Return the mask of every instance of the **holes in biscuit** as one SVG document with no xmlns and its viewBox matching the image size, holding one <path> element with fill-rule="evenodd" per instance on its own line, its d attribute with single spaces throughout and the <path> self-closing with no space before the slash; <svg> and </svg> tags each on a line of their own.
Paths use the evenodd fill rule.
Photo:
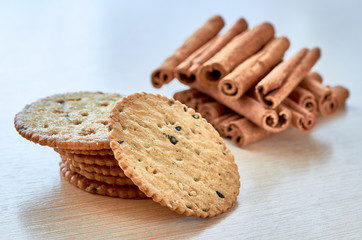
<svg viewBox="0 0 362 240">
<path fill-rule="evenodd" d="M 63 104 L 64 104 L 65 100 L 64 102 L 64 99 L 60 99 L 56 101 L 56 103 Z"/>
<path fill-rule="evenodd" d="M 87 112 L 84 111 L 80 112 L 81 116 L 88 116 L 90 114 Z"/>
<path fill-rule="evenodd" d="M 192 179 L 196 182 L 197 182 L 201 179 L 199 177 L 195 177 Z"/>
<path fill-rule="evenodd" d="M 180 157 L 176 157 L 175 160 L 179 162 L 183 161 L 184 160 Z"/>
<path fill-rule="evenodd" d="M 76 119 L 71 122 L 75 125 L 79 125 L 83 122 L 81 120 L 77 119 Z"/>
<path fill-rule="evenodd" d="M 194 152 L 198 155 L 200 155 L 200 150 L 199 149 L 195 149 Z"/>
<path fill-rule="evenodd" d="M 106 126 L 107 124 L 108 126 L 108 121 L 106 120 L 103 120 L 99 121 L 100 123 Z"/>
<path fill-rule="evenodd" d="M 138 162 L 142 162 L 142 159 L 140 158 L 137 159 Z"/>
<path fill-rule="evenodd" d="M 192 211 L 192 207 L 191 204 L 186 204 L 186 206 L 185 204 L 186 208 L 191 209 Z"/>
<path fill-rule="evenodd" d="M 147 166 L 146 169 L 146 171 L 152 174 L 157 174 L 158 170 L 157 172 L 157 169 L 155 169 L 149 166 Z"/>
<path fill-rule="evenodd" d="M 92 135 L 90 134 L 95 134 L 95 130 L 91 128 L 85 128 L 81 130 L 82 131 L 78 133 L 79 135 L 83 136 Z"/>
<path fill-rule="evenodd" d="M 53 113 L 58 113 L 56 114 L 63 113 L 64 113 L 63 110 L 59 109 L 55 109 L 54 108 Z"/>
<path fill-rule="evenodd" d="M 83 99 L 81 98 L 68 98 L 67 101 L 80 101 Z"/>
<path fill-rule="evenodd" d="M 101 105 L 99 106 L 104 106 L 105 107 L 109 105 L 109 102 L 103 102 L 99 104 Z"/>
<path fill-rule="evenodd" d="M 54 130 L 53 130 L 49 133 L 51 136 L 59 134 L 58 133 L 58 131 Z"/>
<path fill-rule="evenodd" d="M 48 128 L 49 126 L 46 122 L 43 126 L 43 128 Z"/>
</svg>

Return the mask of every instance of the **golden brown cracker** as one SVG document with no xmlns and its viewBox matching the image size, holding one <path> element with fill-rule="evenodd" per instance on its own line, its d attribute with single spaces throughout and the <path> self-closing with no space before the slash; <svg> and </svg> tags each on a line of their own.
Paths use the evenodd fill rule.
<svg viewBox="0 0 362 240">
<path fill-rule="evenodd" d="M 96 180 L 100 182 L 102 182 L 113 185 L 113 184 L 118 185 L 134 185 L 132 181 L 130 179 L 126 177 L 122 177 L 107 175 L 100 174 L 95 172 L 89 172 L 73 165 L 71 161 L 64 156 L 61 156 L 62 161 L 66 168 L 83 176 L 90 180 Z"/>
<path fill-rule="evenodd" d="M 126 186 L 128 185 L 122 186 L 112 185 L 104 183 L 94 180 L 90 180 L 76 173 L 71 171 L 65 167 L 65 166 L 61 161 L 60 166 L 60 171 L 63 177 L 72 184 L 77 187 L 87 192 L 102 195 L 113 197 L 117 197 L 127 199 L 141 199 L 148 197 L 135 186 Z"/>
<path fill-rule="evenodd" d="M 126 176 L 130 178 L 139 189 L 155 201 L 180 214 L 190 215 L 203 218 L 215 216 L 229 209 L 236 200 L 239 192 L 240 183 L 238 171 L 233 155 L 215 129 L 198 113 L 178 101 L 159 95 L 144 93 L 136 93 L 124 98 L 115 105 L 110 116 L 110 130 L 109 138 L 111 147 L 119 164 Z"/>
<path fill-rule="evenodd" d="M 109 149 L 108 132 L 108 119 L 109 113 L 116 101 L 123 97 L 117 94 L 110 94 L 99 92 L 76 92 L 70 93 L 58 94 L 41 99 L 28 105 L 20 112 L 15 117 L 14 121 L 15 127 L 20 134 L 25 138 L 41 145 L 45 145 L 62 149 L 89 150 Z"/>
<path fill-rule="evenodd" d="M 78 154 L 74 154 L 68 151 L 62 151 L 57 149 L 56 151 L 61 155 L 63 155 L 72 160 L 78 163 L 82 163 L 90 165 L 104 166 L 111 167 L 119 167 L 117 160 L 115 159 L 113 155 L 103 155 L 105 156 L 99 155 L 90 155 Z"/>
</svg>

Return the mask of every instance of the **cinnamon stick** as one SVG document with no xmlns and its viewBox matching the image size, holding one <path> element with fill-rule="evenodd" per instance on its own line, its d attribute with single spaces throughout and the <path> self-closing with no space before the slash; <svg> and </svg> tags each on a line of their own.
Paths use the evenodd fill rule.
<svg viewBox="0 0 362 240">
<path fill-rule="evenodd" d="M 306 109 L 301 106 L 294 101 L 289 98 L 286 98 L 283 102 L 284 105 L 289 108 L 289 109 L 292 113 L 292 124 L 299 130 L 303 132 L 309 131 L 315 126 L 316 120 L 316 115 L 310 112 Z"/>
<path fill-rule="evenodd" d="M 189 69 L 193 63 L 193 61 L 201 55 L 206 50 L 218 39 L 219 39 L 219 36 L 215 36 L 215 37 L 206 43 L 201 47 L 194 52 L 176 67 L 175 72 L 175 76 L 178 80 L 186 85 L 193 82 L 196 78 L 195 74 L 191 74 L 189 73 Z"/>
<path fill-rule="evenodd" d="M 206 95 L 195 89 L 191 89 L 193 88 L 181 91 L 174 93 L 174 94 L 173 98 L 185 104 L 187 102 L 194 98 L 205 96 L 207 96 Z"/>
<path fill-rule="evenodd" d="M 335 98 L 338 105 L 338 108 L 344 106 L 346 101 L 349 96 L 349 92 L 348 89 L 347 89 L 342 86 L 338 86 L 340 85 L 332 87 L 331 88 L 332 93 Z"/>
<path fill-rule="evenodd" d="M 215 119 L 212 123 L 212 124 L 215 128 L 220 134 L 223 137 L 231 138 L 232 134 L 232 130 L 230 126 L 230 122 L 241 118 L 242 117 L 234 112 L 231 112 L 231 113 L 224 115 L 221 116 Z"/>
<path fill-rule="evenodd" d="M 196 80 L 197 72 L 198 68 L 205 62 L 209 59 L 229 42 L 234 37 L 247 29 L 247 23 L 243 18 L 239 18 L 234 24 L 226 33 L 220 36 L 217 36 L 209 42 L 206 46 L 201 49 L 190 55 L 190 57 L 183 62 L 176 68 L 176 72 L 175 74 L 177 79 L 181 82 L 187 85 L 192 82 Z"/>
<path fill-rule="evenodd" d="M 322 77 L 316 73 L 309 73 L 303 80 L 300 84 L 300 86 L 310 91 L 314 95 L 317 102 L 318 110 L 318 114 L 325 116 L 334 113 L 337 109 L 337 99 L 332 96 L 332 92 L 330 88 L 320 83 L 318 79 Z"/>
<path fill-rule="evenodd" d="M 199 107 L 201 104 L 209 102 L 214 101 L 212 98 L 194 89 L 187 89 L 189 90 L 180 91 L 175 93 L 173 97 L 177 100 L 185 104 L 189 107 L 195 109 L 193 110 L 199 111 Z"/>
<path fill-rule="evenodd" d="M 262 128 L 254 124 L 247 119 L 245 118 L 239 118 L 241 119 L 235 120 L 230 122 L 231 134 L 232 134 L 231 138 L 232 140 L 237 146 L 242 147 L 244 146 L 260 140 L 272 135 L 273 133 L 269 132 Z"/>
<path fill-rule="evenodd" d="M 289 98 L 294 101 L 301 106 L 309 111 L 315 115 L 317 115 L 317 103 L 314 95 L 309 91 L 304 88 L 297 86 L 291 93 L 288 97 Z"/>
<path fill-rule="evenodd" d="M 204 85 L 201 82 L 197 81 L 193 84 L 193 87 L 201 92 L 210 96 L 217 101 L 221 103 L 232 110 L 238 114 L 243 116 L 247 118 L 255 124 L 264 129 L 271 132 L 279 132 L 284 130 L 288 128 L 291 122 L 291 112 L 283 106 L 280 106 L 275 109 L 267 109 L 259 102 L 255 99 L 247 95 L 242 96 L 241 98 L 235 101 L 230 101 L 221 94 L 216 87 L 208 87 Z"/>
<path fill-rule="evenodd" d="M 151 76 L 152 84 L 155 88 L 160 88 L 163 84 L 168 83 L 174 78 L 174 73 L 175 67 L 188 57 L 189 55 L 202 46 L 215 36 L 217 35 L 224 25 L 223 19 L 219 16 L 214 16 L 208 20 L 205 24 L 189 37 L 174 53 L 163 62 L 161 66 L 154 71 Z"/>
<path fill-rule="evenodd" d="M 290 44 L 288 39 L 285 37 L 281 37 L 272 40 L 261 50 L 248 59 L 243 62 L 239 65 L 230 73 L 221 80 L 218 84 L 218 88 L 221 93 L 226 96 L 230 98 L 230 100 L 235 100 L 239 98 L 249 90 L 253 86 L 259 81 L 274 67 L 283 59 L 284 54 L 289 47 Z"/>
<path fill-rule="evenodd" d="M 191 99 L 191 100 L 187 102 L 187 105 L 192 108 L 196 111 L 198 112 L 200 111 L 199 107 L 206 103 L 213 102 L 214 100 L 210 97 L 206 95 L 203 96 L 199 97 Z"/>
<path fill-rule="evenodd" d="M 230 109 L 229 109 L 218 102 L 215 101 L 206 103 L 200 105 L 198 111 L 207 121 L 211 123 L 217 118 L 228 113 L 230 113 Z"/>
<path fill-rule="evenodd" d="M 268 109 L 264 107 L 261 103 L 254 98 L 244 94 L 241 98 L 234 101 L 231 101 L 226 97 L 219 92 L 217 86 L 208 86 L 203 83 L 197 79 L 197 81 L 187 84 L 192 88 L 197 90 L 211 97 L 224 105 L 234 111 L 234 112 L 247 118 L 255 124 L 264 129 L 271 132 L 279 132 L 284 130 L 288 128 L 291 123 L 292 116 L 290 111 L 284 107 L 279 107 L 275 109 Z"/>
<path fill-rule="evenodd" d="M 238 65 L 259 50 L 268 42 L 274 37 L 274 29 L 272 25 L 268 23 L 264 23 L 255 27 L 250 30 L 245 31 L 232 39 L 229 43 L 211 58 L 205 62 L 198 72 L 197 78 L 207 86 L 213 86 L 217 85 L 218 81 L 220 80 L 234 69 Z"/>
<path fill-rule="evenodd" d="M 240 118 L 240 116 L 233 112 L 229 109 L 223 105 L 213 100 L 211 102 L 205 103 L 200 103 L 199 108 L 200 108 L 200 112 L 204 118 L 208 120 L 214 127 L 219 133 L 223 137 L 231 137 L 230 132 L 229 134 L 230 128 L 228 123 L 233 120 Z M 174 96 L 175 99 L 183 103 L 189 107 L 194 108 L 194 104 L 191 97 L 197 98 L 195 99 L 205 96 L 204 94 L 194 89 L 187 89 L 189 90 L 180 91 L 175 93 Z"/>
<path fill-rule="evenodd" d="M 308 73 L 320 57 L 320 48 L 313 48 L 312 50 L 304 49 L 301 50 L 290 59 L 286 61 L 281 63 L 277 66 L 256 85 L 255 90 L 258 99 L 265 107 L 274 108 L 278 106 L 292 91 L 303 79 Z"/>
<path fill-rule="evenodd" d="M 189 70 L 190 73 L 196 73 L 199 67 L 213 56 L 228 43 L 237 35 L 238 35 L 243 32 L 248 28 L 248 25 L 244 18 L 239 18 L 230 29 L 212 44 L 212 46 L 205 51 L 193 61 L 193 63 Z"/>
</svg>

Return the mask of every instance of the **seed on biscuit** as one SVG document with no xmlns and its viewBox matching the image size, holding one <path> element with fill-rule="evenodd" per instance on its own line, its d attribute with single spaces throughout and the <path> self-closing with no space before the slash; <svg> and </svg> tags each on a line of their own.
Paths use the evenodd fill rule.
<svg viewBox="0 0 362 240">
<path fill-rule="evenodd" d="M 170 136 L 169 138 L 171 143 L 174 145 L 176 145 L 178 141 L 176 139 L 174 136 Z"/>
<path fill-rule="evenodd" d="M 117 102 L 111 113 L 109 123 L 112 129 L 109 134 L 110 145 L 119 164 L 125 173 L 140 190 L 157 202 L 180 214 L 204 218 L 218 215 L 230 208 L 236 200 L 239 192 L 240 179 L 234 157 L 216 130 L 198 113 L 177 101 L 171 106 L 168 101 L 174 101 L 163 96 L 145 93 L 137 93 L 128 96 Z M 148 149 L 142 147 L 132 148 L 132 143 L 136 146 L 153 146 Z M 136 131 L 122 131 L 123 126 Z M 128 144 L 119 144 L 118 141 L 124 141 Z M 142 157 L 142 162 L 137 161 Z"/>
<path fill-rule="evenodd" d="M 217 195 L 221 198 L 224 198 L 224 195 L 221 193 L 217 191 L 216 190 Z"/>
</svg>

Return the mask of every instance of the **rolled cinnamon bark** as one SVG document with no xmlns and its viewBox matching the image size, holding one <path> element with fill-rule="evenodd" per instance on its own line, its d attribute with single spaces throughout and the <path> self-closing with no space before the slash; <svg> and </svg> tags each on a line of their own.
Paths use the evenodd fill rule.
<svg viewBox="0 0 362 240">
<path fill-rule="evenodd" d="M 332 92 L 330 88 L 320 83 L 318 79 L 319 79 L 318 74 L 314 73 L 312 74 L 308 74 L 303 80 L 300 84 L 300 86 L 310 91 L 314 95 L 317 102 L 318 110 L 318 114 L 325 116 L 334 113 L 337 109 L 338 108 L 337 99 L 332 96 Z"/>
<path fill-rule="evenodd" d="M 315 126 L 316 120 L 316 115 L 310 112 L 306 109 L 301 106 L 294 101 L 289 98 L 286 98 L 283 102 L 283 103 L 292 113 L 292 124 L 299 130 L 303 132 L 309 131 Z"/>
<path fill-rule="evenodd" d="M 226 107 L 218 102 L 214 101 L 215 102 L 211 102 L 205 103 L 200 105 L 198 111 L 207 121 L 211 123 L 217 118 L 228 113 L 230 113 L 231 110 Z"/>
<path fill-rule="evenodd" d="M 231 101 L 226 97 L 219 92 L 217 86 L 209 86 L 205 85 L 200 81 L 198 80 L 190 84 L 190 87 L 199 91 L 211 97 L 215 100 L 221 103 L 232 110 L 236 113 L 247 118 L 255 124 L 271 132 L 279 132 L 284 130 L 288 128 L 291 123 L 292 116 L 290 111 L 284 107 L 279 107 L 275 109 L 268 109 L 264 107 L 261 103 L 254 98 L 247 95 L 243 95 L 239 100 Z"/>
<path fill-rule="evenodd" d="M 186 105 L 192 108 L 196 111 L 198 112 L 200 111 L 199 107 L 206 103 L 213 102 L 214 102 L 214 99 L 206 95 L 203 96 L 191 99 L 192 100 L 188 101 Z"/>
<path fill-rule="evenodd" d="M 217 101 L 221 103 L 232 110 L 238 114 L 243 116 L 247 118 L 255 124 L 263 128 L 268 131 L 273 132 L 279 132 L 284 130 L 288 128 L 291 122 L 291 113 L 288 109 L 283 106 L 280 106 L 275 109 L 269 109 L 265 108 L 262 104 L 255 99 L 247 95 L 242 96 L 240 99 L 234 101 L 230 101 L 221 94 L 216 87 L 208 87 L 204 85 L 201 82 L 197 81 L 193 85 L 193 87 L 201 92 L 210 96 Z"/>
<path fill-rule="evenodd" d="M 176 69 L 175 75 L 178 80 L 186 85 L 188 85 L 196 80 L 197 72 L 198 68 L 205 62 L 209 59 L 229 42 L 234 37 L 247 29 L 247 23 L 243 18 L 239 18 L 234 24 L 226 33 L 220 36 L 216 36 L 201 48 L 194 53 L 190 55 L 190 57 L 180 64 Z"/>
<path fill-rule="evenodd" d="M 226 33 L 222 35 L 205 51 L 201 54 L 194 60 L 192 65 L 189 70 L 189 73 L 191 73 L 195 74 L 199 67 L 213 56 L 228 43 L 237 35 L 238 35 L 244 31 L 248 28 L 248 25 L 244 18 L 239 18 L 234 24 Z"/>
<path fill-rule="evenodd" d="M 177 65 L 187 58 L 188 56 L 206 43 L 211 39 L 217 35 L 224 25 L 223 19 L 219 16 L 214 16 L 208 20 L 205 24 L 194 33 L 184 42 L 182 46 L 177 49 L 172 56 L 168 57 L 162 64 L 162 65 L 153 72 L 151 76 L 152 84 L 155 88 L 160 88 L 163 84 L 168 83 L 174 78 L 174 71 Z"/>
<path fill-rule="evenodd" d="M 195 109 L 193 110 L 199 111 L 199 106 L 205 103 L 214 101 L 212 98 L 200 92 L 195 89 L 187 89 L 189 90 L 180 91 L 175 93 L 173 98 L 185 104 L 189 107 Z"/>
<path fill-rule="evenodd" d="M 224 137 L 231 138 L 232 134 L 232 130 L 230 126 L 230 122 L 241 118 L 242 117 L 234 112 L 231 112 L 231 113 L 224 115 L 221 116 L 215 119 L 212 123 L 212 124 L 222 137 Z"/>
<path fill-rule="evenodd" d="M 210 85 L 213 86 L 217 85 L 219 80 L 220 80 L 234 69 L 238 65 L 245 60 L 262 48 L 262 47 L 274 37 L 274 29 L 272 25 L 268 23 L 264 23 L 242 33 L 235 37 L 224 47 L 211 58 L 205 62 L 198 72 L 197 78 L 206 85 Z"/>
<path fill-rule="evenodd" d="M 294 101 L 301 106 L 309 111 L 315 115 L 317 115 L 317 105 L 315 97 L 312 93 L 304 88 L 297 86 L 291 93 L 288 97 L 289 98 Z"/>
<path fill-rule="evenodd" d="M 337 102 L 338 106 L 338 108 L 343 106 L 345 103 L 348 97 L 349 97 L 349 93 L 348 89 L 347 89 L 342 86 L 333 86 L 335 87 L 331 87 L 331 90 L 333 95 Z"/>
<path fill-rule="evenodd" d="M 191 89 L 193 88 L 181 91 L 174 93 L 174 94 L 173 98 L 185 104 L 187 102 L 194 98 L 203 97 L 201 96 L 206 96 L 206 95 L 195 89 Z"/>
<path fill-rule="evenodd" d="M 235 100 L 239 98 L 244 94 L 270 71 L 274 67 L 283 59 L 284 54 L 289 47 L 290 44 L 288 39 L 285 37 L 281 37 L 272 40 L 261 50 L 257 53 L 237 66 L 237 67 L 220 81 L 219 80 L 218 87 L 219 91 L 224 95 L 228 97 L 232 100 Z"/>
<path fill-rule="evenodd" d="M 245 118 L 241 118 L 237 120 L 235 120 L 230 122 L 230 127 L 232 130 L 230 131 L 232 135 L 231 138 L 232 140 L 237 146 L 242 147 L 265 138 L 273 134 L 273 133 L 269 132 L 262 128 L 254 124 L 247 119 Z"/>
<path fill-rule="evenodd" d="M 176 67 L 175 72 L 175 76 L 180 82 L 186 84 L 184 85 L 188 85 L 196 80 L 196 76 L 195 74 L 191 74 L 189 73 L 189 69 L 193 62 L 195 58 L 197 58 L 216 41 L 219 37 L 220 36 L 215 36 L 215 37 L 198 49 L 182 62 Z"/>
<path fill-rule="evenodd" d="M 311 72 L 307 74 L 316 81 L 322 84 L 323 80 L 321 75 L 319 73 L 315 72 Z"/>
<path fill-rule="evenodd" d="M 292 91 L 303 79 L 308 73 L 320 57 L 320 48 L 313 48 L 312 50 L 304 49 L 301 50 L 291 58 L 287 61 L 283 62 L 276 67 L 257 84 L 255 88 L 255 92 L 259 101 L 266 107 L 273 108 L 277 107 Z"/>
</svg>

